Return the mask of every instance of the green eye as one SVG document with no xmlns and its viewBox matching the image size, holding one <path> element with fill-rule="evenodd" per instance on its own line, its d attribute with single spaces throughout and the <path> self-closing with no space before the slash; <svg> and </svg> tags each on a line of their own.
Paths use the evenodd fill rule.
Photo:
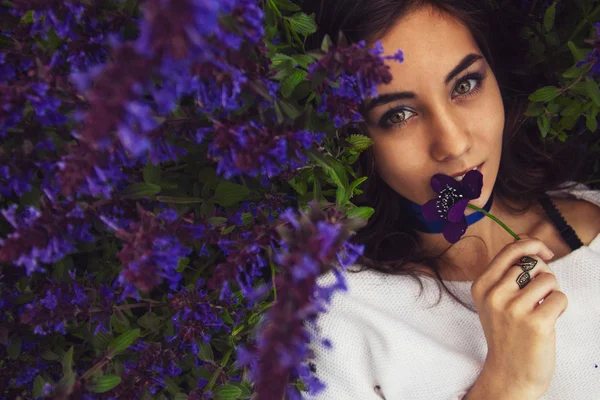
<svg viewBox="0 0 600 400">
<path fill-rule="evenodd" d="M 461 83 L 457 88 L 457 92 L 461 94 L 465 94 L 469 92 L 471 89 L 472 85 L 469 83 L 470 79 L 468 79 L 461 82 Z"/>
</svg>

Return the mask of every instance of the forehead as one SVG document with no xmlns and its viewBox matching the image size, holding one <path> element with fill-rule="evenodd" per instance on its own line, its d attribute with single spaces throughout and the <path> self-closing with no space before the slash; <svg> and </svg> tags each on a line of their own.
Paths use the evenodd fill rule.
<svg viewBox="0 0 600 400">
<path fill-rule="evenodd" d="M 388 60 L 386 63 L 391 67 L 392 74 L 396 77 L 396 72 L 401 74 L 424 73 L 430 74 L 435 71 L 444 76 L 468 53 L 481 53 L 477 43 L 467 27 L 454 17 L 431 7 L 422 7 L 397 20 L 391 30 L 379 39 L 383 46 L 385 55 L 392 55 L 400 48 L 404 54 L 404 62 L 400 63 Z"/>
</svg>

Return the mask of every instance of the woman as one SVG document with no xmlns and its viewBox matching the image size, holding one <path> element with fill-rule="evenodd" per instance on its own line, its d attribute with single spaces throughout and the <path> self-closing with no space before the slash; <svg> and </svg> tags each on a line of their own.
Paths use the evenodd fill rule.
<svg viewBox="0 0 600 400">
<path fill-rule="evenodd" d="M 316 47 L 325 33 L 334 39 L 340 29 L 351 42 L 380 40 L 387 56 L 403 50 L 404 63 L 389 62 L 394 80 L 378 88 L 378 97 L 364 103 L 361 131 L 373 140 L 371 148 L 360 156 L 360 172 L 371 177 L 359 204 L 375 207 L 376 213 L 353 240 L 367 245 L 360 266 L 344 273 L 349 292 L 334 296 L 330 309 L 317 320 L 316 336 L 331 340 L 331 350 L 315 342 L 312 371 L 328 388 L 313 398 L 324 399 L 586 399 L 600 396 L 600 205 L 600 192 L 576 183 L 584 166 L 577 137 L 555 147 L 541 142 L 539 131 L 524 125 L 523 113 L 527 104 L 527 95 L 544 84 L 535 81 L 536 71 L 522 72 L 524 43 L 511 35 L 519 30 L 485 8 L 484 1 L 348 0 L 306 1 L 303 6 L 307 13 L 315 12 L 319 31 L 310 47 Z M 490 218 L 482 218 L 469 207 L 465 213 L 470 223 L 464 237 L 453 245 L 431 224 L 421 220 L 412 206 L 424 204 L 436 195 L 430 186 L 431 177 L 437 173 L 459 177 L 475 167 L 484 175 L 481 196 L 470 202 L 496 216 L 522 238 L 516 240 Z M 420 295 L 432 292 L 436 283 L 445 289 L 432 307 Z M 328 286 L 336 279 L 331 273 L 320 278 L 320 286 Z M 531 279 L 521 279 L 526 271 Z"/>
</svg>

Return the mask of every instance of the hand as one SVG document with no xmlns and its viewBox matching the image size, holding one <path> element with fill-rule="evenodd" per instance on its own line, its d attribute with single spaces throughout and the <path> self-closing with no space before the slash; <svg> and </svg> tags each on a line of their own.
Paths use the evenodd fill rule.
<svg viewBox="0 0 600 400">
<path fill-rule="evenodd" d="M 473 283 L 471 291 L 487 341 L 488 351 L 482 374 L 487 377 L 487 382 L 498 387 L 491 387 L 490 391 L 511 389 L 516 393 L 528 393 L 533 398 L 539 398 L 547 391 L 554 373 L 556 360 L 556 342 L 555 325 L 557 320 L 566 310 L 568 303 L 567 297 L 560 289 L 556 277 L 544 261 L 552 258 L 553 254 L 544 243 L 539 240 L 522 236 L 521 240 L 509 244 L 500 251 L 492 261 L 486 271 Z M 524 271 L 516 264 L 522 256 L 529 256 L 539 261 L 530 272 L 531 282 L 521 290 L 515 280 Z"/>
</svg>

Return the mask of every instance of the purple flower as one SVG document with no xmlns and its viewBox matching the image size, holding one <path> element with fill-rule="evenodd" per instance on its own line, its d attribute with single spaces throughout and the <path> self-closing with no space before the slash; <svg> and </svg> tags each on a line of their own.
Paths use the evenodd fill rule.
<svg viewBox="0 0 600 400">
<path fill-rule="evenodd" d="M 589 77 L 600 76 L 600 22 L 594 24 L 594 28 L 596 29 L 597 37 L 593 39 L 589 39 L 585 41 L 594 46 L 593 50 L 586 55 L 586 59 L 581 61 L 576 64 L 577 67 L 581 67 L 586 64 L 591 63 L 591 68 L 588 73 Z"/>
<path fill-rule="evenodd" d="M 457 182 L 454 178 L 443 174 L 436 174 L 431 179 L 431 186 L 434 191 L 438 193 L 438 197 L 429 201 L 422 206 L 422 214 L 426 220 L 432 222 L 445 220 L 443 231 L 444 238 L 451 243 L 456 243 L 466 231 L 467 227 L 467 223 L 464 214 L 466 208 L 469 201 L 480 197 L 483 184 L 483 175 L 478 170 L 471 170 L 466 174 L 461 182 Z"/>
<path fill-rule="evenodd" d="M 215 120 L 215 136 L 208 148 L 208 155 L 210 159 L 218 160 L 217 173 L 227 179 L 242 174 L 253 177 L 260 175 L 270 178 L 282 172 L 285 166 L 289 165 L 293 169 L 302 167 L 307 160 L 303 152 L 311 147 L 313 143 L 320 144 L 325 135 L 321 133 L 314 133 L 307 130 L 277 132 L 276 129 L 267 127 L 256 121 L 247 121 L 243 123 L 227 120 L 222 122 Z M 198 130 L 198 134 L 206 135 L 207 128 Z"/>
<path fill-rule="evenodd" d="M 308 372 L 302 364 L 308 355 L 307 343 L 313 335 L 304 328 L 303 321 L 310 321 L 314 322 L 319 312 L 325 311 L 325 303 L 330 301 L 331 295 L 336 290 L 343 291 L 347 290 L 343 276 L 337 268 L 331 268 L 337 257 L 345 264 L 351 262 L 362 253 L 362 246 L 350 245 L 346 243 L 356 221 L 349 219 L 344 220 L 340 212 L 331 208 L 326 212 L 320 210 L 316 201 L 309 203 L 310 211 L 297 214 L 290 208 L 280 214 L 282 223 L 276 228 L 281 238 L 280 242 L 281 250 L 275 253 L 275 261 L 284 271 L 272 284 L 276 286 L 281 296 L 265 316 L 255 344 L 237 346 L 236 360 L 240 366 L 250 365 L 249 376 L 255 383 L 255 390 L 259 398 L 281 398 L 287 387 L 287 377 L 307 376 Z M 338 283 L 328 287 L 321 287 L 315 284 L 319 275 L 325 273 L 328 269 L 332 270 L 338 279 Z M 265 292 L 264 286 L 255 290 L 247 299 L 260 298 Z M 312 379 L 309 383 L 309 389 L 313 392 L 323 385 Z M 260 364 L 259 360 L 269 360 Z M 346 253 L 341 258 L 340 252 Z"/>
<path fill-rule="evenodd" d="M 389 70 L 389 66 L 385 64 L 385 60 L 394 60 L 398 62 L 403 62 L 403 54 L 401 50 L 390 56 L 382 56 L 383 48 L 380 42 L 376 42 L 373 48 L 367 49 L 365 40 L 345 47 L 332 45 L 327 53 L 316 62 L 309 66 L 307 79 L 310 79 L 321 70 L 327 74 L 327 78 L 315 91 L 322 97 L 316 111 L 322 113 L 327 112 L 332 116 L 335 127 L 340 127 L 350 122 L 356 122 L 364 119 L 359 111 L 360 104 L 366 99 L 377 95 L 376 86 L 381 83 L 388 83 L 393 79 Z M 336 85 L 331 85 L 332 81 Z"/>
</svg>

